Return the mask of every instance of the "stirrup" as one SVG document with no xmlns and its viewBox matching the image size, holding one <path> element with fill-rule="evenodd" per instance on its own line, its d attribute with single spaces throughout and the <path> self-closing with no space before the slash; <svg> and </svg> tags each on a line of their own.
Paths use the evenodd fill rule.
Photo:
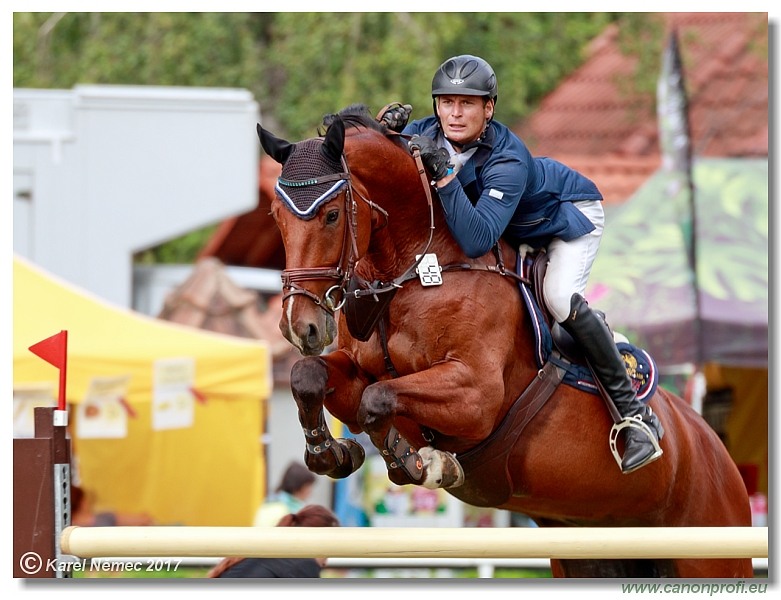
<svg viewBox="0 0 781 600">
<path fill-rule="evenodd" d="M 648 425 L 642 419 L 640 414 L 630 417 L 626 417 L 619 423 L 614 423 L 610 432 L 609 445 L 612 454 L 623 474 L 627 474 L 637 470 L 659 458 L 663 453 L 656 436 Z M 632 469 L 625 471 L 622 468 L 622 464 L 623 458 L 618 451 L 617 444 L 618 437 L 621 431 L 626 428 L 633 428 L 641 430 L 648 438 L 654 447 L 654 453 L 644 461 Z"/>
</svg>

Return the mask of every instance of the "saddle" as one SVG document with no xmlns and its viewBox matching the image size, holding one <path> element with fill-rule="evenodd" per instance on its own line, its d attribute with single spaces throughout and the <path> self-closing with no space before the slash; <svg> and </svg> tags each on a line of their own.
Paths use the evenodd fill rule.
<svg viewBox="0 0 781 600">
<path fill-rule="evenodd" d="M 522 279 L 529 282 L 529 290 L 524 290 L 525 283 L 520 283 L 521 292 L 533 321 L 538 321 L 536 327 L 537 361 L 540 368 L 549 360 L 565 369 L 564 383 L 594 394 L 603 395 L 587 364 L 585 356 L 581 348 L 568 332 L 556 321 L 546 308 L 547 304 L 544 297 L 543 284 L 548 265 L 548 258 L 545 249 L 518 254 L 518 272 L 522 274 Z M 645 351 L 624 340 L 618 339 L 616 345 L 623 359 L 629 376 L 638 398 L 642 402 L 647 402 L 653 395 L 658 385 L 658 371 L 652 357 Z M 612 400 L 606 396 L 605 400 L 614 417 Z M 607 323 L 603 312 L 595 309 L 595 313 Z"/>
</svg>

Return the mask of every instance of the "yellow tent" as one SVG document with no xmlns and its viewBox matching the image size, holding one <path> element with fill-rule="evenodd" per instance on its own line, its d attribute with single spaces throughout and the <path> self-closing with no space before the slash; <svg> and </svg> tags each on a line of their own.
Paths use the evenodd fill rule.
<svg viewBox="0 0 781 600">
<path fill-rule="evenodd" d="M 19 390 L 48 382 L 56 397 L 58 370 L 30 352 L 28 347 L 63 330 L 68 330 L 67 398 L 77 477 L 98 511 L 149 514 L 157 524 L 249 526 L 264 494 L 265 475 L 261 441 L 265 402 L 271 393 L 271 359 L 267 344 L 198 330 L 157 320 L 108 304 L 48 274 L 15 255 L 13 277 L 13 315 L 14 389 Z"/>
</svg>

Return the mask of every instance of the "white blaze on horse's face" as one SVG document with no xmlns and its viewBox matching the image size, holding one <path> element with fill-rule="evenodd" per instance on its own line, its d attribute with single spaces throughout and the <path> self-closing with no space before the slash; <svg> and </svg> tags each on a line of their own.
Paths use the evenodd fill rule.
<svg viewBox="0 0 781 600">
<path fill-rule="evenodd" d="M 336 324 L 333 316 L 321 309 L 314 314 L 311 310 L 312 302 L 300 296 L 290 296 L 283 305 L 283 314 L 279 324 L 280 330 L 285 338 L 305 356 L 318 356 L 335 340 Z"/>
<path fill-rule="evenodd" d="M 283 302 L 283 312 L 279 324 L 280 330 L 284 337 L 305 356 L 319 356 L 336 338 L 336 324 L 333 314 L 324 307 L 325 298 L 327 287 L 333 284 L 329 281 L 320 282 L 315 280 L 296 283 L 294 287 L 298 290 L 306 289 L 309 293 L 287 293 Z M 297 269 L 306 269 L 320 266 L 324 255 L 328 264 L 338 262 L 339 256 L 338 243 L 333 243 L 334 236 L 341 241 L 341 229 L 334 232 L 322 232 L 324 228 L 335 227 L 328 223 L 327 213 L 331 206 L 324 207 L 322 213 L 307 221 L 301 220 L 275 199 L 272 203 L 272 212 L 282 235 L 286 253 L 286 266 L 288 271 L 293 272 Z"/>
</svg>

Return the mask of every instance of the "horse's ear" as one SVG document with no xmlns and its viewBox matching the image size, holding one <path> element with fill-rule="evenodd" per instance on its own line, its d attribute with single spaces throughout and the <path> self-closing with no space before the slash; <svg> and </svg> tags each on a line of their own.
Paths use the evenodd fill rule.
<svg viewBox="0 0 781 600">
<path fill-rule="evenodd" d="M 320 151 L 328 159 L 336 163 L 340 163 L 344 147 L 345 131 L 344 125 L 342 119 L 337 116 L 330 125 L 325 135 L 324 141 Z"/>
<path fill-rule="evenodd" d="M 292 152 L 295 148 L 295 144 L 292 144 L 275 136 L 262 128 L 258 123 L 257 130 L 261 146 L 266 153 L 273 159 L 280 164 L 284 164 L 287 160 Z"/>
</svg>

